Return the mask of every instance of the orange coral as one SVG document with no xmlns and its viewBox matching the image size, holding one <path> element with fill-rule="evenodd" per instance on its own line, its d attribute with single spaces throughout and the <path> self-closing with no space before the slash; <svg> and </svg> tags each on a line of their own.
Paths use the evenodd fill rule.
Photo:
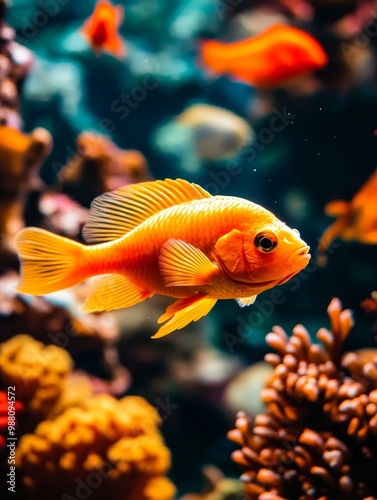
<svg viewBox="0 0 377 500">
<path fill-rule="evenodd" d="M 2 247 L 6 244 L 11 246 L 14 236 L 24 225 L 23 214 L 28 193 L 34 189 L 39 189 L 42 182 L 38 175 L 40 166 L 46 156 L 50 153 L 52 145 L 52 137 L 46 129 L 40 128 L 33 130 L 30 134 L 26 134 L 10 127 L 0 125 L 0 162 L 1 166 L 0 175 L 0 233 L 4 236 L 1 242 Z"/>
<path fill-rule="evenodd" d="M 142 181 L 151 180 L 147 160 L 141 152 L 134 150 L 121 150 L 108 138 L 99 134 L 88 132 L 83 132 L 76 139 L 77 153 L 59 172 L 60 189 L 67 194 L 85 206 L 89 206 L 93 198 L 105 192 L 110 191 L 128 184 Z"/>
<path fill-rule="evenodd" d="M 20 441 L 16 454 L 17 458 L 17 465 L 23 474 L 23 481 L 32 498 L 40 500 L 55 498 L 69 498 L 77 496 L 77 490 L 90 491 L 93 499 L 102 499 L 108 497 L 114 500 L 173 500 L 175 493 L 175 487 L 165 476 L 170 464 L 170 453 L 164 444 L 158 429 L 160 418 L 155 408 L 149 405 L 143 398 L 130 396 L 117 400 L 107 395 L 100 395 L 91 399 L 81 408 L 73 408 L 69 409 L 52 421 L 43 422 L 36 428 L 35 433 L 24 436 Z"/>
<path fill-rule="evenodd" d="M 60 398 L 67 378 L 72 368 L 72 361 L 68 353 L 55 345 L 46 346 L 27 335 L 20 334 L 1 344 L 0 355 L 0 377 L 5 386 L 15 386 L 17 399 L 24 404 L 28 412 L 32 413 L 39 420 L 47 415 Z"/>
</svg>

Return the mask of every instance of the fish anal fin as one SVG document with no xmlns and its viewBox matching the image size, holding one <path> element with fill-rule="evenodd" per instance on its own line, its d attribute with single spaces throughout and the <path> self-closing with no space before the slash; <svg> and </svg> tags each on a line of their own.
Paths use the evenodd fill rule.
<svg viewBox="0 0 377 500">
<path fill-rule="evenodd" d="M 193 296 L 186 298 L 180 299 L 168 307 L 163 315 L 158 320 L 158 324 L 167 321 L 156 333 L 152 338 L 160 338 L 176 330 L 182 329 L 192 321 L 197 321 L 201 318 L 209 313 L 218 300 L 207 296 L 199 295 L 201 296 Z"/>
<path fill-rule="evenodd" d="M 351 207 L 350 203 L 347 202 L 342 200 L 337 200 L 329 202 L 325 205 L 325 214 L 331 217 L 338 217 L 345 214 L 349 212 Z"/>
<path fill-rule="evenodd" d="M 180 179 L 164 179 L 166 180 L 151 181 L 129 185 L 104 194 L 96 198 L 92 203 L 87 222 L 83 230 L 83 236 L 88 243 L 97 243 L 110 241 L 119 238 L 136 227 L 150 217 L 167 208 L 189 201 L 212 197 L 209 193 L 199 186 Z"/>
<path fill-rule="evenodd" d="M 136 285 L 123 275 L 110 275 L 104 275 L 93 279 L 91 285 L 91 291 L 82 307 L 83 312 L 110 311 L 116 309 L 129 307 L 136 304 L 153 295 L 153 293 Z"/>
<path fill-rule="evenodd" d="M 219 270 L 217 265 L 211 262 L 209 258 L 199 249 L 181 240 L 169 239 L 162 247 L 160 252 L 159 263 L 160 268 L 164 281 L 165 286 L 199 286 L 213 283 L 212 282 Z"/>
<path fill-rule="evenodd" d="M 257 297 L 257 295 L 252 295 L 254 296 L 240 298 L 236 299 L 237 302 L 240 307 L 243 307 L 248 306 L 254 303 Z"/>
</svg>

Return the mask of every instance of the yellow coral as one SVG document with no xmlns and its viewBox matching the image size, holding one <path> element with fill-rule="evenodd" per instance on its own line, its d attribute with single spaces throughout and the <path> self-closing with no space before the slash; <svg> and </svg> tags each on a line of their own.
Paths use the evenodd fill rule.
<svg viewBox="0 0 377 500">
<path fill-rule="evenodd" d="M 17 390 L 17 399 L 21 401 L 29 411 L 45 416 L 51 409 L 60 397 L 67 377 L 72 368 L 72 361 L 68 353 L 59 347 L 52 345 L 46 346 L 27 335 L 20 334 L 1 344 L 0 349 L 0 376 L 5 385 L 16 386 Z"/>
<path fill-rule="evenodd" d="M 173 500 L 175 492 L 173 484 L 164 476 L 170 465 L 170 453 L 164 444 L 158 428 L 160 418 L 156 410 L 142 398 L 130 396 L 124 398 L 119 401 L 109 395 L 99 395 L 86 402 L 82 408 L 70 408 L 55 419 L 41 423 L 36 429 L 35 433 L 24 436 L 20 441 L 16 453 L 17 465 L 22 472 L 24 483 L 30 494 L 41 500 L 55 498 L 76 498 L 78 492 L 91 491 L 91 499 L 110 497 L 114 500 Z M 41 496 L 43 490 L 45 496 Z"/>
<path fill-rule="evenodd" d="M 168 500 L 173 499 L 176 491 L 174 486 L 166 477 L 158 476 L 151 479 L 147 484 L 144 490 L 144 496 L 145 500 Z"/>
</svg>

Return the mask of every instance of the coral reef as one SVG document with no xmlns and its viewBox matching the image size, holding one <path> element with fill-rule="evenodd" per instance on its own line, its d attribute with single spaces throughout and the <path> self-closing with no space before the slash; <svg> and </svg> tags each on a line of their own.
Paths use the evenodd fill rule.
<svg viewBox="0 0 377 500">
<path fill-rule="evenodd" d="M 1 166 L 0 177 L 0 233 L 2 237 L 0 244 L 0 251 L 8 251 L 13 248 L 13 240 L 18 231 L 24 226 L 24 213 L 27 197 L 30 192 L 40 189 L 42 183 L 38 176 L 40 166 L 45 157 L 49 154 L 52 146 L 52 139 L 50 134 L 45 128 L 36 128 L 29 135 L 7 126 L 0 126 L 0 162 Z"/>
<path fill-rule="evenodd" d="M 350 310 L 341 310 L 341 302 L 334 297 L 328 308 L 331 329 L 321 328 L 316 335 L 321 345 L 313 344 L 305 327 L 297 324 L 290 339 L 281 327 L 275 327 L 267 337 L 267 342 L 277 353 L 266 354 L 266 359 L 274 368 L 273 377 L 262 392 L 262 399 L 267 407 L 266 412 L 257 416 L 253 423 L 242 411 L 238 414 L 235 430 L 231 430 L 228 437 L 242 447 L 234 452 L 232 458 L 244 468 L 244 473 L 240 478 L 244 481 L 247 498 L 251 500 L 269 500 L 296 499 L 300 500 L 375 499 L 377 488 L 376 468 L 377 464 L 377 356 L 362 357 L 352 352 L 342 355 L 343 344 L 353 324 Z"/>
<path fill-rule="evenodd" d="M 84 132 L 77 137 L 76 144 L 77 152 L 59 172 L 59 189 L 83 205 L 88 207 L 94 198 L 106 192 L 131 183 L 151 180 L 147 160 L 141 152 L 134 150 L 121 150 L 108 138 L 100 134 Z"/>
<path fill-rule="evenodd" d="M 17 400 L 23 404 L 30 418 L 39 421 L 48 415 L 61 396 L 68 376 L 72 369 L 72 361 L 68 353 L 55 345 L 46 346 L 27 335 L 20 334 L 1 344 L 0 353 L 0 383 L 4 386 L 16 386 Z"/>
<path fill-rule="evenodd" d="M 25 79 L 31 68 L 33 60 L 32 52 L 25 47 L 15 42 L 15 30 L 3 22 L 7 4 L 6 0 L 1 0 L 0 3 L 0 125 L 8 125 L 15 128 L 20 128 L 22 123 L 19 113 L 20 90 Z"/>
<path fill-rule="evenodd" d="M 89 400 L 84 407 L 68 409 L 54 420 L 41 423 L 36 429 L 34 434 L 25 435 L 21 440 L 17 449 L 17 465 L 22 473 L 24 482 L 29 494 L 28 498 L 48 499 L 74 495 L 76 490 L 91 492 L 93 499 L 111 498 L 115 500 L 173 500 L 175 493 L 175 487 L 165 476 L 170 464 L 170 453 L 164 444 L 158 428 L 160 418 L 157 411 L 141 397 L 131 396 L 118 400 L 106 395 L 99 395 Z"/>
</svg>

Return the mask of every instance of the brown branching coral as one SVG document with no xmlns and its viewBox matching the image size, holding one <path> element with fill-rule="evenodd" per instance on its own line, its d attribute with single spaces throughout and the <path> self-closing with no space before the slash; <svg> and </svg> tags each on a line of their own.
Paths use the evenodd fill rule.
<svg viewBox="0 0 377 500">
<path fill-rule="evenodd" d="M 377 366 L 377 356 L 367 359 L 354 353 L 342 354 L 343 343 L 354 323 L 349 310 L 341 310 L 341 302 L 334 298 L 328 307 L 331 329 L 322 328 L 316 333 L 321 345 L 313 344 L 305 327 L 298 325 L 293 329 L 293 335 L 289 338 L 282 328 L 276 326 L 267 337 L 267 342 L 277 353 L 266 355 L 266 359 L 274 368 L 273 377 L 262 392 L 262 398 L 267 407 L 266 413 L 257 416 L 253 422 L 243 413 L 238 414 L 236 429 L 229 433 L 229 438 L 242 447 L 233 453 L 233 459 L 243 467 L 245 472 L 241 477 L 245 484 L 245 491 L 249 500 L 320 500 L 354 499 L 372 500 L 377 498 Z"/>
<path fill-rule="evenodd" d="M 21 402 L 30 416 L 38 421 L 45 417 L 57 403 L 63 392 L 67 378 L 72 368 L 72 361 L 68 353 L 55 345 L 46 346 L 26 335 L 18 335 L 0 345 L 0 384 L 5 386 L 16 386 L 17 400 Z"/>
<path fill-rule="evenodd" d="M 60 189 L 84 206 L 89 206 L 94 197 L 131 183 L 151 180 L 147 160 L 141 152 L 134 150 L 121 150 L 108 138 L 99 134 L 88 132 L 83 132 L 76 139 L 77 153 L 59 172 Z"/>
<path fill-rule="evenodd" d="M 110 498 L 114 500 L 173 500 L 175 493 L 175 487 L 165 476 L 170 464 L 170 453 L 164 444 L 158 428 L 160 418 L 155 408 L 149 405 L 143 398 L 131 396 L 118 400 L 106 395 L 93 397 L 83 408 L 71 408 L 52 421 L 44 422 L 38 426 L 34 434 L 22 437 L 17 450 L 17 464 L 23 476 L 23 481 L 30 494 L 28 498 L 48 499 L 77 497 L 77 490 L 84 491 L 94 499 Z"/>
</svg>

